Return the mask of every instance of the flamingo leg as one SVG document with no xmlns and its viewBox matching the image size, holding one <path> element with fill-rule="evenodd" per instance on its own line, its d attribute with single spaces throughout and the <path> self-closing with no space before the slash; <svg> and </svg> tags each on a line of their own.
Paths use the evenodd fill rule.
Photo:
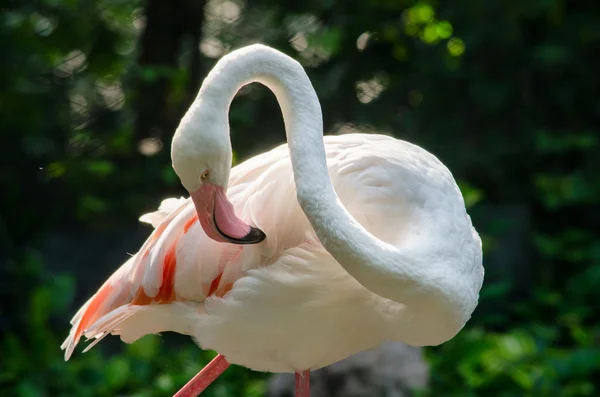
<svg viewBox="0 0 600 397">
<path fill-rule="evenodd" d="M 203 391 L 227 369 L 230 364 L 223 355 L 219 354 L 172 397 L 196 397 Z"/>
<path fill-rule="evenodd" d="M 295 397 L 310 397 L 310 373 L 309 369 L 304 371 L 295 373 L 295 382 L 296 386 L 295 393 Z"/>
</svg>

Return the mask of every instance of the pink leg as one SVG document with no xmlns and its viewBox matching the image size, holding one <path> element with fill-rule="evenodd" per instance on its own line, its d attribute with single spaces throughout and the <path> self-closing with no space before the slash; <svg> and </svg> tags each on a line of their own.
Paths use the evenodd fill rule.
<svg viewBox="0 0 600 397">
<path fill-rule="evenodd" d="M 296 386 L 295 397 L 310 397 L 310 370 L 295 373 L 295 380 Z"/>
<path fill-rule="evenodd" d="M 227 361 L 224 356 L 219 354 L 172 397 L 196 397 L 203 391 L 219 376 L 231 365 Z"/>
</svg>

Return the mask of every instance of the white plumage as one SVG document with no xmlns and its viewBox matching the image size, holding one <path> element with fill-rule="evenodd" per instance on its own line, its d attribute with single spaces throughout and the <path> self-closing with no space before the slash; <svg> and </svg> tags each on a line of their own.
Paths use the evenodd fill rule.
<svg viewBox="0 0 600 397">
<path fill-rule="evenodd" d="M 194 336 L 203 348 L 217 350 L 232 362 L 262 371 L 289 372 L 304 368 L 317 369 L 363 350 L 375 347 L 386 340 L 396 340 L 415 345 L 435 345 L 450 339 L 462 326 L 474 308 L 482 278 L 480 241 L 464 208 L 464 203 L 449 171 L 432 155 L 413 145 L 386 136 L 354 134 L 325 137 L 329 170 L 336 192 L 352 216 L 374 235 L 387 243 L 400 246 L 420 240 L 418 249 L 444 252 L 463 268 L 447 270 L 446 277 L 464 292 L 464 317 L 457 320 L 454 330 L 432 324 L 430 330 L 411 323 L 411 312 L 403 305 L 375 295 L 355 281 L 323 248 L 296 200 L 287 144 L 247 161 L 232 170 L 229 197 L 241 218 L 255 224 L 269 237 L 259 245 L 238 246 L 214 242 L 205 235 L 196 221 L 184 235 L 182 228 L 196 215 L 190 199 L 169 199 L 164 201 L 157 212 L 141 217 L 157 226 L 166 219 L 169 226 L 147 259 L 138 265 L 147 269 L 137 277 L 160 289 L 161 272 L 151 270 L 163 267 L 167 243 L 176 235 L 183 235 L 178 244 L 174 286 L 180 302 L 164 305 L 134 306 L 132 315 L 116 327 L 125 342 L 132 342 L 145 334 L 166 331 L 176 331 Z M 134 256 L 108 280 L 116 289 L 131 289 L 122 304 L 128 306 L 140 281 L 135 281 Z M 235 282 L 233 289 L 223 298 L 207 296 L 211 284 L 222 270 L 221 284 Z M 98 326 L 106 321 L 87 327 L 89 336 L 111 331 Z M 433 256 L 428 266 L 433 272 L 440 258 Z M 169 222 L 168 213 L 178 214 Z"/>
<path fill-rule="evenodd" d="M 481 242 L 467 214 L 462 196 L 449 170 L 431 154 L 416 146 L 387 136 L 358 134 L 323 137 L 315 136 L 321 124 L 317 98 L 295 62 L 269 48 L 256 45 L 235 52 L 222 59 L 204 83 L 198 98 L 182 121 L 173 143 L 173 163 L 185 187 L 191 192 L 199 188 L 203 166 L 214 172 L 206 183 L 225 180 L 228 196 L 239 219 L 263 231 L 268 238 L 258 244 L 240 245 L 218 242 L 207 236 L 191 199 L 165 199 L 158 211 L 141 217 L 156 228 L 140 251 L 118 270 L 72 320 L 73 329 L 63 345 L 68 360 L 81 335 L 98 340 L 111 332 L 129 343 L 148 333 L 174 331 L 192 336 L 202 348 L 217 350 L 230 362 L 261 371 L 293 372 L 320 368 L 391 339 L 414 345 L 436 345 L 451 339 L 464 325 L 475 308 L 483 278 Z M 229 171 L 218 166 L 230 156 L 229 147 L 219 139 L 228 139 L 226 115 L 229 103 L 240 86 L 252 81 L 261 81 L 274 91 L 283 109 L 290 146 L 284 145 L 246 161 Z M 329 189 L 323 169 L 328 173 L 334 190 Z"/>
</svg>

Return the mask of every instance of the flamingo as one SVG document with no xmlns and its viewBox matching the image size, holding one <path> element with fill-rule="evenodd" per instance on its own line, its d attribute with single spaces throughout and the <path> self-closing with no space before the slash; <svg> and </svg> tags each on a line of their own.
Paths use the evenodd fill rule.
<svg viewBox="0 0 600 397">
<path fill-rule="evenodd" d="M 232 363 L 258 371 L 296 373 L 296 396 L 309 396 L 309 372 L 391 340 L 418 346 L 438 345 L 452 339 L 463 327 L 475 309 L 483 279 L 481 241 L 467 213 L 463 199 L 451 172 L 434 156 L 418 146 L 387 136 L 371 134 L 324 136 L 319 100 L 302 66 L 292 58 L 269 47 L 255 43 L 222 57 L 205 79 L 197 97 L 179 124 L 172 142 L 172 166 L 191 197 L 165 199 L 157 211 L 140 217 L 155 228 L 139 251 L 127 260 L 74 315 L 70 333 L 62 345 L 67 361 L 83 335 L 91 341 L 85 352 L 109 334 L 119 335 L 123 342 L 131 343 L 145 335 L 167 331 L 190 335 L 200 347 L 221 353 L 177 393 L 175 397 L 196 396 Z M 274 93 L 282 109 L 288 143 L 250 159 L 231 169 L 232 154 L 227 112 L 238 89 L 252 82 L 262 83 Z"/>
</svg>

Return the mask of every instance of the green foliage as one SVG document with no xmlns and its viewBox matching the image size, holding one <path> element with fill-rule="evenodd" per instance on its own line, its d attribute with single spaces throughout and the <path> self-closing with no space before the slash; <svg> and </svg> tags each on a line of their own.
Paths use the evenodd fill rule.
<svg viewBox="0 0 600 397">
<path fill-rule="evenodd" d="M 431 354 L 430 358 L 433 369 L 433 383 L 439 392 L 432 392 L 431 395 L 462 396 L 482 396 L 486 395 L 503 396 L 594 396 L 598 390 L 594 380 L 600 370 L 600 349 L 592 344 L 575 342 L 576 348 L 555 347 L 558 337 L 556 331 L 558 327 L 546 326 L 537 324 L 523 329 L 518 328 L 502 334 L 487 333 L 479 328 L 466 330 L 456 339 L 440 348 L 435 355 Z M 445 357 L 461 358 L 458 360 L 450 360 Z M 459 384 L 463 385 L 462 389 L 456 388 Z"/>
</svg>

